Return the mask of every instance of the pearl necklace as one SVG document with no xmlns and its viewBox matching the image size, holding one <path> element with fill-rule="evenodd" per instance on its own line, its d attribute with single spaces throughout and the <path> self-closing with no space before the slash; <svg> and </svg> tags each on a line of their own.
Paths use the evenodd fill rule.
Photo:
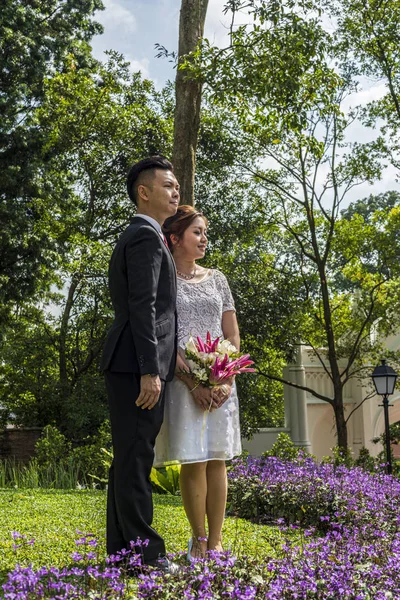
<svg viewBox="0 0 400 600">
<path fill-rule="evenodd" d="M 179 276 L 185 280 L 192 280 L 196 275 L 196 266 L 195 264 L 193 273 L 189 274 L 189 275 L 182 273 L 177 269 L 177 272 L 178 276 Z"/>
</svg>

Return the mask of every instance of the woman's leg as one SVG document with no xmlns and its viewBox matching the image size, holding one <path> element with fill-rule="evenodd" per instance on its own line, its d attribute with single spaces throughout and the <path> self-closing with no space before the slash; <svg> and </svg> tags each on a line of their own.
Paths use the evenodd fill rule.
<svg viewBox="0 0 400 600">
<path fill-rule="evenodd" d="M 207 538 L 205 526 L 206 509 L 207 487 L 207 475 L 206 477 L 207 462 L 182 464 L 180 474 L 180 485 L 183 504 L 185 512 L 192 529 L 193 541 L 192 557 L 197 557 L 204 556 L 207 549 L 207 541 L 198 541 L 198 538 Z"/>
<path fill-rule="evenodd" d="M 208 550 L 213 550 L 222 551 L 222 528 L 226 509 L 227 491 L 227 478 L 225 461 L 221 460 L 212 460 L 207 463 L 206 480 L 207 478 L 207 489 L 206 512 L 207 516 L 209 533 L 208 540 Z"/>
</svg>

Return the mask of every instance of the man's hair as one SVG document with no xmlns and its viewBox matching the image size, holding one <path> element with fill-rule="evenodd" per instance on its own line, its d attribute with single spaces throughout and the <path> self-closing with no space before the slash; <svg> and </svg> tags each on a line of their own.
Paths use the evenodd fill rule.
<svg viewBox="0 0 400 600">
<path fill-rule="evenodd" d="M 173 165 L 163 155 L 155 155 L 135 163 L 131 168 L 128 174 L 127 181 L 127 186 L 128 194 L 133 203 L 137 206 L 137 189 L 139 185 L 143 183 L 144 177 L 143 175 L 150 175 L 150 177 L 154 177 L 154 172 L 156 169 L 160 169 L 173 171 Z"/>
</svg>

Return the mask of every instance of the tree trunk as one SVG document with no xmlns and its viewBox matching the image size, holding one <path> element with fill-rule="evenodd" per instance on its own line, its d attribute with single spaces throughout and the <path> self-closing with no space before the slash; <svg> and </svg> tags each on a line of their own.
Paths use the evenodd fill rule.
<svg viewBox="0 0 400 600">
<path fill-rule="evenodd" d="M 74 275 L 71 281 L 62 317 L 59 338 L 59 376 L 62 387 L 66 387 L 68 384 L 67 364 L 66 351 L 66 346 L 68 327 L 71 312 L 74 302 L 74 295 L 80 281 L 80 278 Z"/>
<path fill-rule="evenodd" d="M 184 56 L 195 50 L 199 41 L 203 36 L 205 19 L 209 0 L 182 0 L 180 14 L 179 35 L 178 66 L 175 85 L 176 99 L 174 122 L 174 142 L 172 159 L 175 174 L 181 186 L 181 203 L 194 205 L 194 184 L 196 152 L 200 122 L 200 111 L 202 86 L 199 82 L 185 79 L 185 71 L 178 68 Z"/>
<path fill-rule="evenodd" d="M 328 360 L 330 368 L 334 392 L 333 406 L 335 415 L 337 434 L 337 445 L 342 449 L 347 451 L 347 426 L 345 418 L 343 400 L 343 388 L 339 366 L 336 353 L 336 343 L 332 320 L 332 312 L 326 275 L 325 266 L 321 261 L 318 253 L 316 253 L 318 261 L 317 266 L 318 266 L 323 306 L 326 336 L 327 336 L 328 354 Z"/>
<path fill-rule="evenodd" d="M 333 405 L 335 417 L 337 433 L 337 443 L 338 447 L 346 451 L 348 447 L 348 443 L 347 428 L 345 416 L 343 400 L 343 388 L 335 391 L 334 401 Z"/>
</svg>

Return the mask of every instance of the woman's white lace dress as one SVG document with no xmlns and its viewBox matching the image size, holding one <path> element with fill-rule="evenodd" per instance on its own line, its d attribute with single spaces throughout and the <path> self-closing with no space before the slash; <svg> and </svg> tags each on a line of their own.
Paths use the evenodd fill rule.
<svg viewBox="0 0 400 600">
<path fill-rule="evenodd" d="M 237 391 L 234 383 L 230 397 L 220 408 L 210 412 L 204 412 L 195 402 L 187 386 L 175 377 L 174 380 L 166 385 L 164 421 L 156 442 L 154 466 L 158 466 L 176 463 L 189 463 L 213 460 L 228 460 L 241 453 L 241 442 Z M 178 346 L 183 349 L 190 335 L 205 338 L 207 331 L 210 331 L 212 340 L 222 335 L 222 315 L 224 311 L 236 310 L 226 277 L 219 270 L 211 270 L 203 280 L 195 283 L 178 278 L 177 310 L 178 318 Z"/>
</svg>

